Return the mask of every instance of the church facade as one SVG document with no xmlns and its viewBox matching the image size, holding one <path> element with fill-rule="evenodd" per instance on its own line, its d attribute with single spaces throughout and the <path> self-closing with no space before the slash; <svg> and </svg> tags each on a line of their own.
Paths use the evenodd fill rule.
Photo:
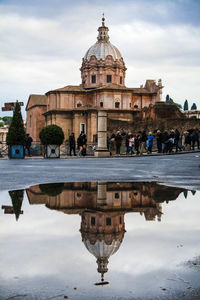
<svg viewBox="0 0 200 300">
<path fill-rule="evenodd" d="M 65 136 L 65 141 L 73 131 L 77 139 L 81 131 L 87 134 L 88 143 L 95 142 L 97 135 L 97 116 L 99 110 L 107 111 L 108 119 L 131 122 L 138 111 L 141 111 L 144 107 L 148 107 L 162 100 L 162 83 L 159 79 L 157 83 L 153 80 L 146 80 L 144 87 L 136 88 L 129 88 L 125 86 L 126 65 L 120 52 L 114 45 L 111 45 L 108 34 L 109 29 L 105 24 L 105 19 L 102 17 L 102 24 L 98 29 L 98 33 L 97 42 L 89 48 L 82 60 L 82 64 L 80 69 L 82 82 L 77 86 L 73 86 L 69 85 L 64 87 L 49 91 L 44 95 L 30 95 L 28 101 L 26 108 L 27 116 L 27 131 L 32 137 L 35 142 L 39 142 L 39 132 L 45 125 L 55 124 L 59 126 L 63 129 Z"/>
</svg>

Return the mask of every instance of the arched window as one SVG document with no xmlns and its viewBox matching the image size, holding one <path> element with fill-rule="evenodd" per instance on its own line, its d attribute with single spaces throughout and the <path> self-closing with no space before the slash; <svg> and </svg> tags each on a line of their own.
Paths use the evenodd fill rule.
<svg viewBox="0 0 200 300">
<path fill-rule="evenodd" d="M 77 107 L 81 107 L 83 105 L 80 103 L 81 102 L 77 103 Z"/>
<path fill-rule="evenodd" d="M 108 218 L 107 216 L 106 220 L 106 224 L 107 226 L 111 226 L 111 218 Z"/>
<path fill-rule="evenodd" d="M 96 83 L 96 75 L 92 75 L 91 78 L 91 82 L 92 84 Z"/>
<path fill-rule="evenodd" d="M 100 102 L 100 107 L 103 107 L 103 102 Z"/>
<path fill-rule="evenodd" d="M 119 102 L 115 102 L 115 108 L 119 108 L 120 107 L 120 103 Z"/>
<path fill-rule="evenodd" d="M 95 223 L 95 217 L 91 217 L 91 225 L 95 225 L 96 221 Z"/>
<path fill-rule="evenodd" d="M 107 83 L 111 83 L 112 81 L 112 75 L 107 75 Z"/>
</svg>

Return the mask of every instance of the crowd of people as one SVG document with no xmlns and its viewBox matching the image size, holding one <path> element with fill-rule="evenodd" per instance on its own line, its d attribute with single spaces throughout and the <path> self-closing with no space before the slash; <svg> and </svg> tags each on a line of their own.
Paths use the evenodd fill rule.
<svg viewBox="0 0 200 300">
<path fill-rule="evenodd" d="M 152 149 L 158 153 L 172 153 L 172 152 L 195 150 L 195 146 L 200 150 L 200 132 L 197 127 L 196 129 L 185 131 L 181 134 L 178 129 L 168 131 L 166 130 L 162 132 L 159 130 L 152 132 L 140 131 L 134 135 L 130 132 L 127 133 L 118 131 L 116 134 L 112 133 L 111 137 L 107 136 L 107 148 L 110 152 L 110 156 L 114 154 L 118 155 L 126 153 L 126 155 L 141 155 L 145 153 L 150 154 L 152 153 Z M 85 133 L 81 132 L 76 141 L 73 131 L 69 137 L 68 143 L 69 147 L 69 155 L 80 156 L 86 156 L 87 142 L 87 137 Z M 27 134 L 26 141 L 26 148 L 28 156 L 32 156 L 30 151 L 32 142 L 33 141 L 29 134 Z M 95 145 L 93 149 L 95 151 Z"/>
<path fill-rule="evenodd" d="M 200 140 L 200 132 L 197 128 L 192 130 L 186 131 L 181 134 L 178 129 L 173 129 L 169 131 L 171 132 L 166 131 L 162 132 L 158 130 L 153 133 L 151 131 L 147 133 L 144 129 L 144 131 L 133 134 L 131 132 L 127 133 L 123 133 L 121 134 L 119 130 L 116 134 L 112 134 L 111 138 L 107 137 L 107 146 L 111 153 L 114 148 L 116 149 L 116 154 L 119 155 L 121 154 L 122 144 L 125 137 L 125 141 L 126 153 L 128 155 L 141 155 L 145 153 L 150 154 L 152 153 L 152 149 L 154 145 L 154 149 L 159 153 L 171 153 L 174 151 L 176 152 L 186 150 L 194 150 L 196 145 L 199 150 Z"/>
</svg>

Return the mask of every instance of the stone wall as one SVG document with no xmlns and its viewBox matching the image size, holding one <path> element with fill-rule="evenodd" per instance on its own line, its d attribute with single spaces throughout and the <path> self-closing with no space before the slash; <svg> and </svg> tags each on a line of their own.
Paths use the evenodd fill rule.
<svg viewBox="0 0 200 300">
<path fill-rule="evenodd" d="M 137 133 L 138 131 L 142 131 L 144 130 L 149 131 L 153 131 L 153 132 L 159 129 L 162 131 L 167 130 L 175 129 L 177 128 L 182 133 L 187 130 L 191 129 L 198 128 L 200 129 L 200 119 L 173 119 L 157 120 L 153 121 L 151 120 L 135 121 L 131 122 L 121 121 L 110 119 L 108 119 L 108 131 L 110 134 L 117 131 Z"/>
</svg>

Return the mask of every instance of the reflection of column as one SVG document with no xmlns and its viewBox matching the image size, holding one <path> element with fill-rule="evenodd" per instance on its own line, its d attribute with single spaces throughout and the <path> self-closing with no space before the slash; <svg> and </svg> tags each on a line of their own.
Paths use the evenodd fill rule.
<svg viewBox="0 0 200 300">
<path fill-rule="evenodd" d="M 95 152 L 95 156 L 100 157 L 110 156 L 110 153 L 107 148 L 107 113 L 104 111 L 98 111 L 98 144 L 97 149 Z"/>
<path fill-rule="evenodd" d="M 107 204 L 106 199 L 107 201 L 107 186 L 106 182 L 98 182 L 97 191 L 97 206 L 103 206 Z"/>
</svg>

